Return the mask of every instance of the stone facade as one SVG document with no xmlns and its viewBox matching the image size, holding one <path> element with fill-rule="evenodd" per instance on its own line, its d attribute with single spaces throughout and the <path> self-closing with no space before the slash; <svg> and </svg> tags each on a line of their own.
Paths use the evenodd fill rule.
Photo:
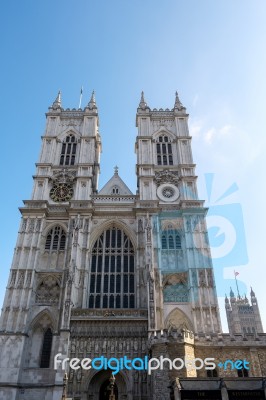
<svg viewBox="0 0 266 400">
<path fill-rule="evenodd" d="M 21 209 L 22 218 L 1 316 L 0 349 L 0 398 L 4 400 L 58 400 L 62 397 L 64 368 L 54 369 L 53 357 L 60 352 L 62 358 L 107 357 L 152 358 L 186 359 L 189 364 L 180 370 L 174 370 L 168 365 L 149 374 L 145 371 L 123 369 L 116 376 L 114 391 L 116 398 L 126 400 L 159 400 L 197 398 L 233 398 L 230 390 L 264 390 L 266 338 L 261 330 L 245 334 L 240 333 L 222 334 L 216 291 L 205 218 L 207 211 L 202 200 L 198 199 L 195 168 L 192 157 L 186 110 L 176 94 L 174 108 L 165 110 L 149 109 L 142 94 L 136 117 L 137 193 L 133 194 L 119 176 L 117 166 L 111 179 L 98 191 L 101 145 L 98 111 L 94 93 L 84 110 L 62 109 L 60 92 L 46 115 L 47 119 L 40 157 L 34 179 L 32 198 L 26 201 Z M 67 395 L 76 400 L 104 400 L 109 398 L 110 369 L 73 370 L 66 367 L 68 374 Z M 218 369 L 216 377 L 207 377 L 205 369 L 199 370 L 189 367 L 195 358 L 210 358 L 222 363 L 230 358 L 250 360 L 249 387 L 243 385 L 247 378 L 239 377 L 236 369 Z"/>
</svg>

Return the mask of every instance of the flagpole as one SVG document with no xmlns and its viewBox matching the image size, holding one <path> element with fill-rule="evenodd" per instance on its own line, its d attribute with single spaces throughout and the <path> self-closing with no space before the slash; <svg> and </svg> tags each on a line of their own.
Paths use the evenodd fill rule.
<svg viewBox="0 0 266 400">
<path fill-rule="evenodd" d="M 239 291 L 236 275 L 237 277 L 235 270 L 234 272 L 236 284 L 238 295 L 239 299 L 240 297 Z"/>
<path fill-rule="evenodd" d="M 80 96 L 79 105 L 78 109 L 82 108 L 81 107 L 81 104 L 83 91 L 83 87 L 81 87 Z"/>
</svg>

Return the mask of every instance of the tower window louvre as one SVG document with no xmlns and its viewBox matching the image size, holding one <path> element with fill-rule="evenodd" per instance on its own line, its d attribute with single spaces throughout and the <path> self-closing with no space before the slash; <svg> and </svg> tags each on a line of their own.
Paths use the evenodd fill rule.
<svg viewBox="0 0 266 400">
<path fill-rule="evenodd" d="M 164 135 L 163 136 L 159 136 L 158 141 L 156 145 L 157 157 L 157 164 L 160 165 L 173 165 L 172 145 L 168 142 L 170 141 L 168 137 Z"/>
<path fill-rule="evenodd" d="M 76 147 L 77 145 L 75 136 L 71 134 L 72 135 L 67 136 L 64 143 L 63 142 L 61 151 L 60 160 L 60 165 L 66 165 L 64 166 L 71 165 L 75 165 Z"/>
</svg>

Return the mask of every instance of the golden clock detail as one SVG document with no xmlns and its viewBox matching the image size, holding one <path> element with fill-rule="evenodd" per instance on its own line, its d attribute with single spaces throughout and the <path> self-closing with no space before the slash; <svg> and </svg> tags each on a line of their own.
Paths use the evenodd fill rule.
<svg viewBox="0 0 266 400">
<path fill-rule="evenodd" d="M 73 188 L 71 184 L 62 183 L 58 183 L 53 186 L 50 192 L 50 196 L 53 201 L 57 202 L 61 202 L 68 201 L 72 198 L 73 194 Z"/>
</svg>

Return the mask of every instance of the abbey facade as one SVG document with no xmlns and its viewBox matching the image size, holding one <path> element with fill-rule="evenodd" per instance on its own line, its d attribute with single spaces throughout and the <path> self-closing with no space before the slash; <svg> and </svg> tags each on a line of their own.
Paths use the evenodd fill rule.
<svg viewBox="0 0 266 400">
<path fill-rule="evenodd" d="M 64 371 L 61 367 L 54 369 L 54 356 L 60 352 L 62 358 L 126 357 L 130 359 L 163 356 L 172 360 L 178 358 L 186 359 L 188 364 L 178 370 L 171 369 L 166 361 L 164 368 L 151 371 L 122 369 L 115 377 L 113 391 L 115 400 L 226 399 L 242 398 L 249 399 L 265 399 L 264 379 L 266 371 L 266 335 L 259 331 L 222 333 L 205 217 L 207 212 L 203 201 L 198 198 L 197 185 L 188 126 L 188 115 L 177 94 L 173 109 L 150 109 L 142 94 L 136 117 L 137 192 L 133 194 L 120 177 L 117 167 L 108 182 L 99 191 L 98 182 L 100 167 L 101 142 L 98 111 L 94 93 L 85 109 L 71 110 L 62 108 L 60 92 L 46 115 L 46 126 L 33 186 L 32 198 L 20 209 L 22 217 L 0 322 L 0 400 L 60 400 L 62 395 Z M 72 369 L 67 366 L 68 380 L 65 392 L 67 397 L 74 400 L 108 400 L 112 394 L 110 387 L 111 369 Z M 227 359 L 249 361 L 250 369 L 216 368 L 212 370 L 189 368 L 194 359 L 214 358 L 221 366 Z"/>
</svg>

